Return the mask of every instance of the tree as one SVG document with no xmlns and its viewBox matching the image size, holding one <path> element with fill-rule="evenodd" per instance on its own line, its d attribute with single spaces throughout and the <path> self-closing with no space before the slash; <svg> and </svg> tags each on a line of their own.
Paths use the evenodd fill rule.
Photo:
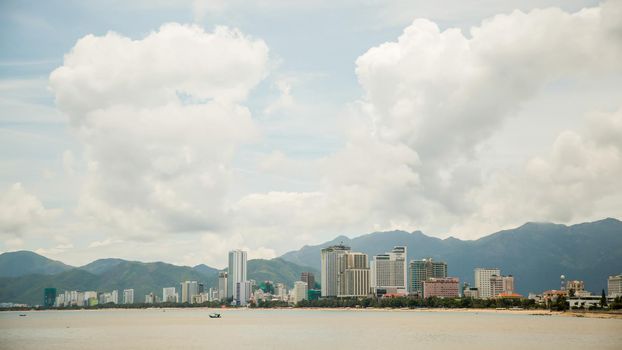
<svg viewBox="0 0 622 350">
<path fill-rule="evenodd" d="M 600 303 L 603 308 L 607 306 L 607 300 L 606 295 L 604 289 L 602 289 L 602 291 Z"/>
<path fill-rule="evenodd" d="M 551 302 L 550 309 L 553 311 L 564 311 L 568 309 L 568 304 L 566 303 L 566 299 L 565 297 L 560 295 L 556 299 Z"/>
</svg>

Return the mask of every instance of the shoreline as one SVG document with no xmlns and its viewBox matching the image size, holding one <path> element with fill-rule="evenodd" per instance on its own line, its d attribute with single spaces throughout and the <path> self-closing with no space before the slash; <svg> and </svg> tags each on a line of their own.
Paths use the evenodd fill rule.
<svg viewBox="0 0 622 350">
<path fill-rule="evenodd" d="M 525 315 L 530 316 L 551 316 L 606 319 L 618 319 L 622 320 L 622 312 L 608 312 L 571 310 L 565 311 L 553 311 L 545 309 L 500 309 L 478 308 L 371 308 L 353 308 L 345 307 L 341 308 L 309 307 L 302 307 L 298 308 L 292 307 L 258 308 L 230 308 L 196 307 L 189 308 L 177 307 L 162 307 L 160 308 L 112 308 L 90 309 L 59 309 L 37 310 L 1 310 L 5 311 L 17 312 L 50 311 L 100 311 L 104 310 L 113 311 L 141 310 L 218 310 L 222 312 L 231 311 L 252 311 L 259 310 L 263 311 L 276 310 L 292 310 L 315 311 L 331 311 L 335 312 L 344 311 L 371 312 L 409 312 L 432 313 L 469 313 L 476 314 L 480 313 L 487 314 Z"/>
</svg>

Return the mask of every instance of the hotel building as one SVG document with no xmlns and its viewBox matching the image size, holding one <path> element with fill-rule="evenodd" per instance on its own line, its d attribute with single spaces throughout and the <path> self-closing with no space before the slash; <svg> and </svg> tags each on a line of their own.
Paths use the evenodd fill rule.
<svg viewBox="0 0 622 350">
<path fill-rule="evenodd" d="M 391 252 L 374 256 L 371 265 L 371 285 L 375 294 L 407 294 L 407 248 L 404 246 L 395 246 Z"/>
</svg>

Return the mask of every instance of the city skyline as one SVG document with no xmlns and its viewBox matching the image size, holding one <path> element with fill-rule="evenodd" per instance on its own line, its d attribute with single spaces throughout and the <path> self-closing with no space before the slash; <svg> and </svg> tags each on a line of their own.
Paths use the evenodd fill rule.
<svg viewBox="0 0 622 350">
<path fill-rule="evenodd" d="M 55 0 L 38 3 L 9 0 L 0 3 L 0 150 L 0 251 L 31 250 L 77 266 L 106 255 L 147 261 L 162 260 L 190 266 L 200 263 L 223 267 L 225 254 L 231 246 L 247 249 L 250 258 L 273 258 L 298 247 L 322 242 L 340 234 L 350 236 L 385 230 L 421 230 L 434 237 L 472 239 L 531 221 L 571 224 L 609 217 L 622 218 L 621 153 L 622 46 L 618 37 L 620 2 L 589 0 L 500 1 L 474 4 L 448 0 L 431 7 L 399 0 L 331 3 L 265 1 L 252 5 L 235 1 L 217 6 L 212 1 L 122 2 L 111 6 L 99 1 L 80 3 Z"/>
<path fill-rule="evenodd" d="M 459 278 L 447 276 L 448 267 L 445 262 L 434 261 L 430 258 L 407 260 L 407 246 L 396 246 L 389 252 L 374 256 L 373 262 L 369 263 L 367 254 L 351 251 L 350 247 L 341 244 L 324 248 L 320 253 L 322 268 L 320 272 L 322 284 L 319 290 L 315 289 L 314 273 L 302 271 L 290 292 L 280 281 L 263 281 L 259 287 L 256 280 L 247 279 L 246 252 L 240 249 L 229 250 L 229 266 L 226 271 L 218 271 L 218 279 L 213 287 L 197 281 L 180 282 L 179 295 L 175 287 L 163 287 L 161 299 L 153 291 L 145 295 L 145 304 L 167 303 L 198 304 L 209 302 L 218 302 L 235 306 L 245 306 L 268 300 L 286 301 L 295 305 L 303 301 L 317 300 L 312 295 L 325 299 L 406 297 L 425 299 L 432 297 L 445 298 L 498 299 L 525 299 L 522 295 L 515 293 L 515 281 L 512 275 L 503 276 L 499 268 L 474 267 L 474 287 L 465 282 L 461 288 Z M 121 300 L 117 289 L 108 292 L 86 291 L 65 291 L 57 296 L 57 289 L 49 286 L 43 290 L 43 307 L 94 306 L 98 304 L 134 304 L 134 289 L 124 289 Z M 551 296 L 565 294 L 569 299 L 570 306 L 583 307 L 586 302 L 601 302 L 596 296 L 585 290 L 585 283 L 581 280 L 566 280 L 565 275 L 560 275 L 561 290 L 547 290 L 540 294 L 530 293 L 529 299 L 548 302 Z M 622 296 L 622 274 L 607 277 L 607 294 L 611 299 Z M 229 285 L 233 286 L 229 293 Z M 228 279 L 229 271 L 232 277 Z"/>
<path fill-rule="evenodd" d="M 622 337 L 622 0 L 256 0 L 0 0 L 0 347 L 10 349 L 152 349 L 224 347 L 234 349 L 499 348 L 620 349 Z"/>
<path fill-rule="evenodd" d="M 485 299 L 528 300 L 525 296 L 516 293 L 515 279 L 513 275 L 503 275 L 500 268 L 474 267 L 474 283 L 472 287 L 466 281 L 461 287 L 459 278 L 447 276 L 448 263 L 424 259 L 413 259 L 407 264 L 407 247 L 398 245 L 389 252 L 373 256 L 373 261 L 369 263 L 367 254 L 353 251 L 343 244 L 321 249 L 318 259 L 322 262 L 320 290 L 315 289 L 314 274 L 308 271 L 301 272 L 298 280 L 294 281 L 290 290 L 278 280 L 265 280 L 260 283 L 256 280 L 247 279 L 246 252 L 239 249 L 229 251 L 229 266 L 226 271 L 218 271 L 218 280 L 207 284 L 200 281 L 187 280 L 180 283 L 180 287 L 163 287 L 161 299 L 154 291 L 145 295 L 144 304 L 187 305 L 211 305 L 254 306 L 267 302 L 286 302 L 294 306 L 319 299 L 357 299 L 407 297 L 411 299 L 427 300 L 432 297 L 443 299 L 450 298 Z M 622 275 L 607 276 L 607 293 L 602 289 L 602 297 L 587 291 L 583 280 L 566 279 L 566 275 L 560 275 L 560 290 L 546 290 L 539 293 L 529 293 L 528 299 L 539 304 L 551 305 L 561 296 L 565 296 L 570 307 L 581 308 L 591 306 L 602 306 L 606 294 L 612 302 L 622 296 Z M 121 295 L 116 288 L 109 292 L 82 290 L 65 290 L 61 293 L 54 287 L 45 287 L 43 291 L 43 307 L 95 307 L 99 305 L 131 305 L 135 303 L 134 288 L 123 289 Z M 232 293 L 224 292 L 230 284 L 234 285 Z M 230 271 L 232 278 L 227 279 Z"/>
</svg>

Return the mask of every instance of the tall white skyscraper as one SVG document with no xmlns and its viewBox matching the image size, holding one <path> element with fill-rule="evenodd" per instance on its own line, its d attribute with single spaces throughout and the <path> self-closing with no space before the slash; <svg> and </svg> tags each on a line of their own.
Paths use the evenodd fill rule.
<svg viewBox="0 0 622 350">
<path fill-rule="evenodd" d="M 500 269 L 496 268 L 475 268 L 474 273 L 475 287 L 478 288 L 479 298 L 489 298 L 494 297 L 493 293 L 495 288 L 491 285 L 491 276 L 501 276 Z"/>
<path fill-rule="evenodd" d="M 371 284 L 375 292 L 380 291 L 387 293 L 407 294 L 407 248 L 404 246 L 395 246 L 391 252 L 374 256 L 371 266 Z"/>
<path fill-rule="evenodd" d="M 321 297 L 336 297 L 339 293 L 339 277 L 341 270 L 339 265 L 340 257 L 350 251 L 350 247 L 342 245 L 337 245 L 322 249 L 321 254 Z"/>
<path fill-rule="evenodd" d="M 239 288 L 237 288 L 236 284 L 248 281 L 247 280 L 247 252 L 242 250 L 234 250 L 229 252 L 228 266 L 227 287 L 227 298 L 233 298 L 233 300 L 239 300 L 238 292 Z"/>
<path fill-rule="evenodd" d="M 134 289 L 124 289 L 123 294 L 123 300 L 124 304 L 133 304 L 134 302 Z"/>
</svg>

